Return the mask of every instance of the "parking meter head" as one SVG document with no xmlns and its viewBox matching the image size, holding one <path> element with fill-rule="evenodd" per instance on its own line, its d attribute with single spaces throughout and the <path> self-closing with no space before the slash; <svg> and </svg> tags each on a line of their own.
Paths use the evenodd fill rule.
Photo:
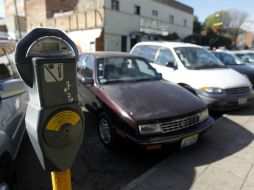
<svg viewBox="0 0 254 190">
<path fill-rule="evenodd" d="M 28 106 L 25 120 L 27 131 L 35 151 L 43 168 L 48 171 L 62 171 L 70 168 L 83 141 L 84 123 L 83 113 L 78 102 L 76 71 L 76 64 L 78 57 L 78 52 L 76 47 L 69 37 L 59 30 L 53 29 L 44 29 L 40 28 L 32 31 L 19 41 L 16 47 L 15 59 L 20 76 L 29 87 L 29 94 L 30 100 Z"/>
<path fill-rule="evenodd" d="M 15 53 L 15 60 L 18 71 L 20 76 L 23 80 L 29 87 L 33 87 L 33 81 L 34 73 L 32 63 L 32 57 L 28 55 L 28 50 L 33 43 L 39 39 L 44 37 L 47 36 L 56 37 L 65 41 L 70 45 L 74 52 L 76 59 L 78 59 L 78 52 L 77 48 L 75 44 L 66 34 L 61 31 L 57 29 L 37 28 L 35 29 L 34 29 L 20 40 L 19 41 L 16 46 Z"/>
</svg>

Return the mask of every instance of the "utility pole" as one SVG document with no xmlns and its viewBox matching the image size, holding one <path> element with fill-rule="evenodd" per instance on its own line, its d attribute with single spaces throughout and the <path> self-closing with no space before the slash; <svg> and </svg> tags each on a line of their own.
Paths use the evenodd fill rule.
<svg viewBox="0 0 254 190">
<path fill-rule="evenodd" d="M 18 13 L 17 4 L 16 0 L 14 0 L 15 14 L 17 21 L 18 30 L 19 34 L 19 38 L 20 40 L 22 36 L 21 35 L 20 21 L 19 18 Z"/>
</svg>

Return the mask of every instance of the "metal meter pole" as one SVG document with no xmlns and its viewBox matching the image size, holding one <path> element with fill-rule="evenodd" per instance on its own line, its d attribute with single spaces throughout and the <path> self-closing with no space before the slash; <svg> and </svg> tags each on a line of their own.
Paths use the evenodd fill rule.
<svg viewBox="0 0 254 190">
<path fill-rule="evenodd" d="M 51 172 L 51 174 L 52 186 L 53 190 L 72 190 L 71 181 L 71 174 L 70 169 L 66 169 L 68 170 L 57 172 L 55 171 Z"/>
</svg>

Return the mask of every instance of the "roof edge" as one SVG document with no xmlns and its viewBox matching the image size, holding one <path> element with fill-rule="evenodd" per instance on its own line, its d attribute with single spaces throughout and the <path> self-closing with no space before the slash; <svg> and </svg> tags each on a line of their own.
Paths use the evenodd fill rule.
<svg viewBox="0 0 254 190">
<path fill-rule="evenodd" d="M 187 5 L 174 0 L 153 0 L 156 2 L 168 5 L 169 6 L 180 10 L 193 15 L 194 11 L 195 10 L 191 7 Z"/>
</svg>

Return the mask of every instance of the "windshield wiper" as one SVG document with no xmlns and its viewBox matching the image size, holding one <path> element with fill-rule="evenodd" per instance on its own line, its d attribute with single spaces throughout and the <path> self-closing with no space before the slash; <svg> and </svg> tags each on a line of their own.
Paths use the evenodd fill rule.
<svg viewBox="0 0 254 190">
<path fill-rule="evenodd" d="M 159 80 L 159 77 L 155 77 L 153 78 L 142 78 L 134 80 L 132 81 L 135 82 L 144 81 L 148 81 Z"/>
<path fill-rule="evenodd" d="M 192 68 L 194 69 L 198 69 L 196 70 L 200 69 L 204 69 L 217 68 L 226 68 L 226 66 L 222 65 L 218 65 L 215 64 L 211 65 L 206 65 L 195 67 Z"/>
<path fill-rule="evenodd" d="M 128 81 L 120 79 L 116 79 L 118 80 L 112 80 L 101 83 L 104 84 L 110 84 L 115 83 L 128 82 Z"/>
</svg>

